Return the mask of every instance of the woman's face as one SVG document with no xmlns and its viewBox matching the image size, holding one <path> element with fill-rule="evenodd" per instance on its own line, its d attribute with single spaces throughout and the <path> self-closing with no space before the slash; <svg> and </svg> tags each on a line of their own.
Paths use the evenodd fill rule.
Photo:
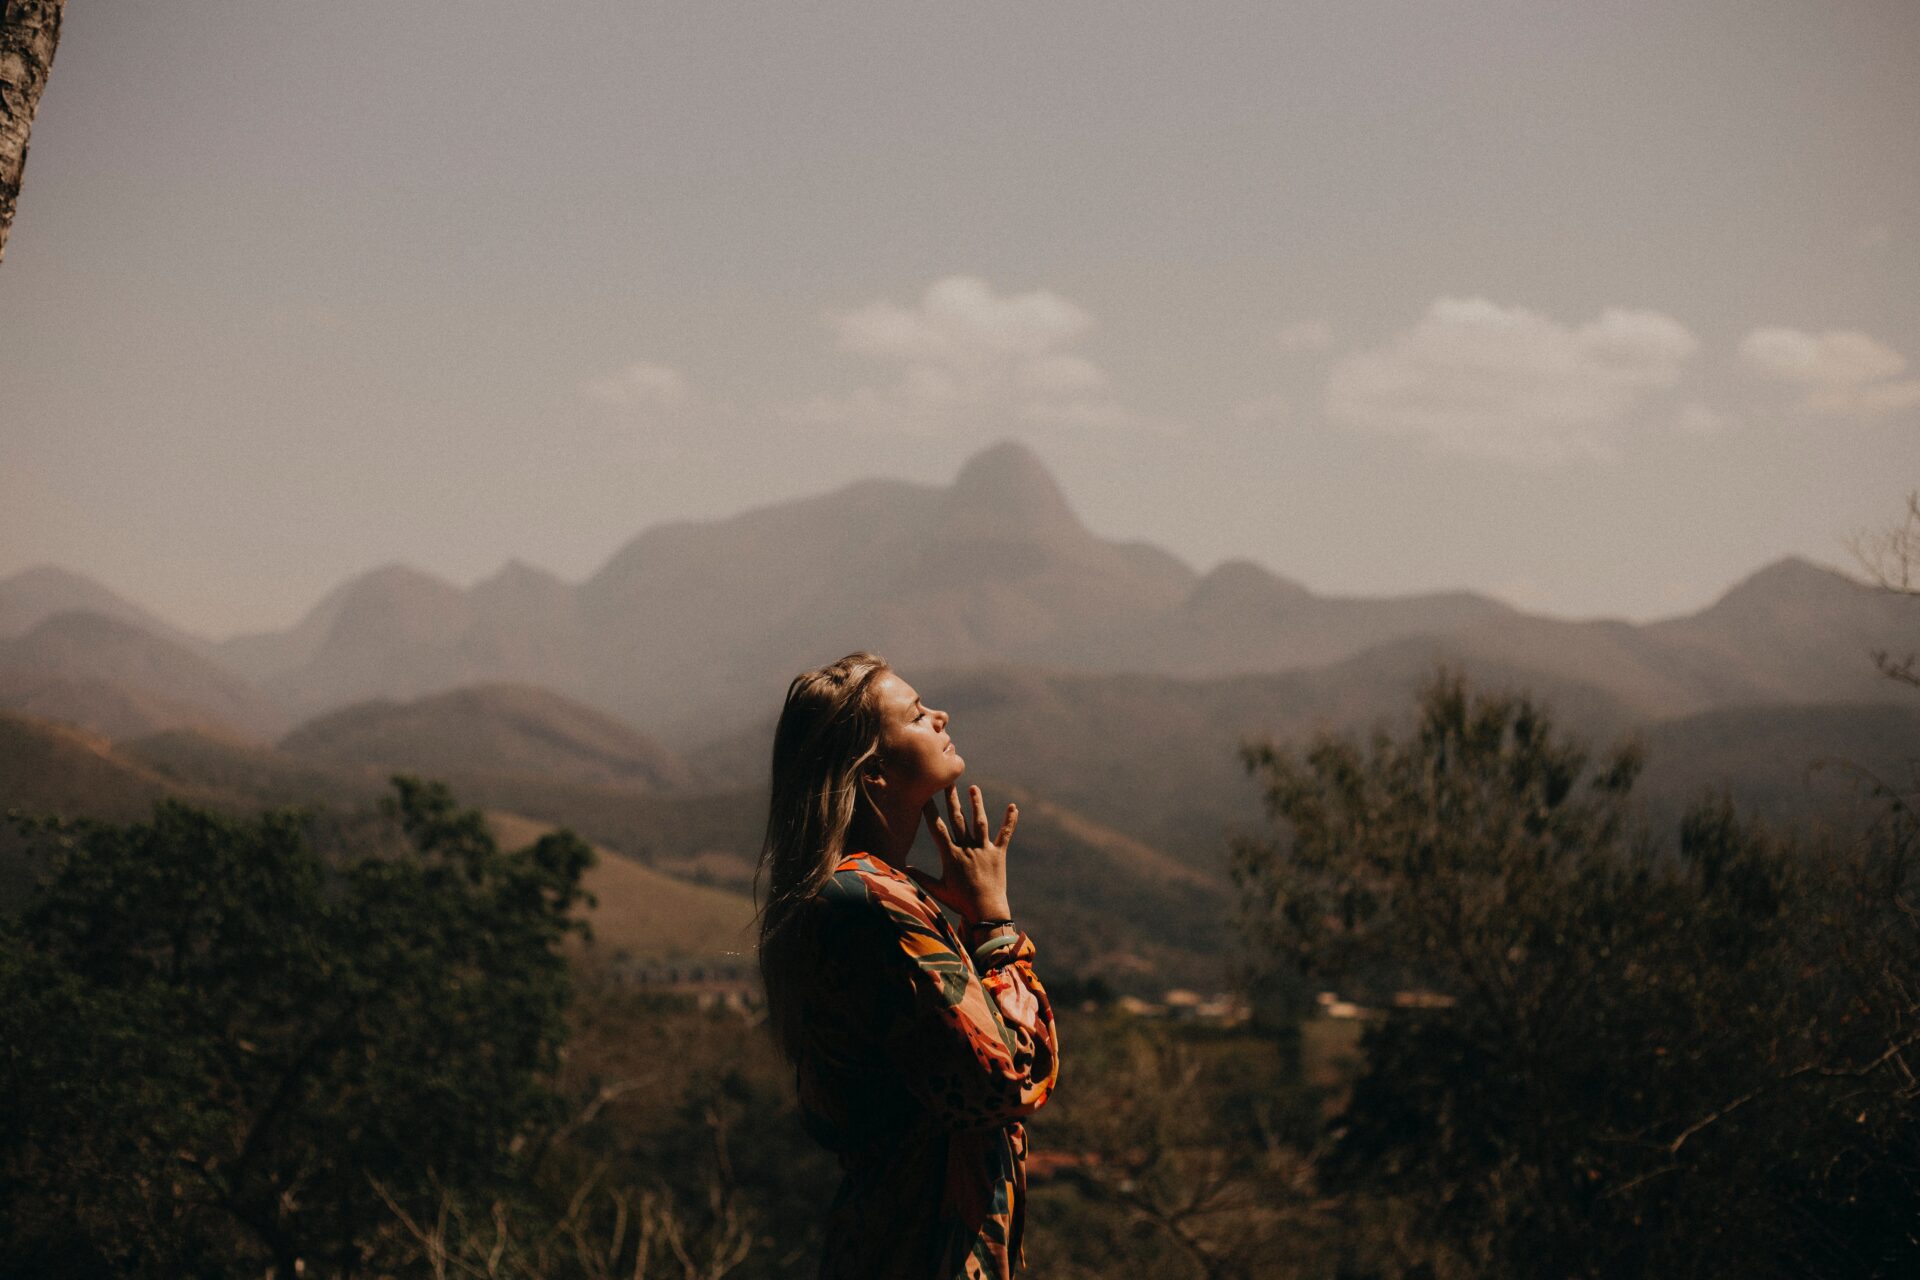
<svg viewBox="0 0 1920 1280">
<path fill-rule="evenodd" d="M 874 692 L 882 719 L 880 753 L 882 775 L 898 797 L 916 808 L 957 781 L 964 773 L 965 763 L 946 733 L 949 717 L 945 711 L 924 707 L 916 690 L 896 673 L 887 671 L 875 679 Z"/>
</svg>

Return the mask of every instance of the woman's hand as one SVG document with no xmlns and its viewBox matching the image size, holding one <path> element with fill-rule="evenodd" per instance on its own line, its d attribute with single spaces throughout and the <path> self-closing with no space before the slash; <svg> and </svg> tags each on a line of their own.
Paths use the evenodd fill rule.
<svg viewBox="0 0 1920 1280">
<path fill-rule="evenodd" d="M 1006 853 L 1017 823 L 1017 807 L 1009 803 L 997 836 L 988 839 L 986 810 L 980 787 L 970 786 L 971 822 L 962 818 L 957 788 L 950 786 L 946 791 L 946 805 L 952 828 L 941 818 L 934 802 L 930 799 L 922 810 L 942 862 L 942 874 L 936 878 L 916 868 L 907 868 L 908 874 L 939 902 L 955 911 L 967 925 L 983 919 L 1011 918 L 1006 885 Z"/>
</svg>

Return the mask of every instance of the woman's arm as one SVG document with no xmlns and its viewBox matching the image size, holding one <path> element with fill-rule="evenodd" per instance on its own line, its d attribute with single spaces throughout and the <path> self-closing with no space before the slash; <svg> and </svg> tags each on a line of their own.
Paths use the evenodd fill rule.
<svg viewBox="0 0 1920 1280">
<path fill-rule="evenodd" d="M 1047 1100 L 1057 1079 L 1057 1040 L 1052 1008 L 1031 961 L 1036 948 L 1023 933 L 1013 945 L 993 948 L 983 973 L 955 947 L 953 936 L 929 901 L 917 894 L 905 901 L 904 885 L 884 903 L 893 921 L 910 997 L 884 1036 L 889 1057 L 902 1074 L 903 1083 L 927 1109 L 952 1128 L 999 1127 L 1035 1111 Z"/>
</svg>

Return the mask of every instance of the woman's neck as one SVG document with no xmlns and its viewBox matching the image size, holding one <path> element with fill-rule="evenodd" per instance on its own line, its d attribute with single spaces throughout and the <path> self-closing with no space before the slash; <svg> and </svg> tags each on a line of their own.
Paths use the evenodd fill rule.
<svg viewBox="0 0 1920 1280">
<path fill-rule="evenodd" d="M 897 869 L 904 871 L 917 833 L 919 809 L 906 813 L 887 813 L 864 807 L 855 817 L 848 830 L 847 847 L 851 850 L 863 851 L 881 859 Z"/>
</svg>

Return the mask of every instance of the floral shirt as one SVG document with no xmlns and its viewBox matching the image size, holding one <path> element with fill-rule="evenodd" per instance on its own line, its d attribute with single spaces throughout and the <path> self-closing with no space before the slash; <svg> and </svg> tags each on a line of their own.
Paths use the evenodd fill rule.
<svg viewBox="0 0 1920 1280">
<path fill-rule="evenodd" d="M 1020 1119 L 1045 1103 L 1057 1077 L 1056 1040 L 1051 1006 L 1030 962 L 1035 948 L 1025 936 L 986 955 L 982 974 L 940 909 L 910 878 L 874 856 L 857 853 L 844 858 L 805 912 L 797 958 L 810 975 L 802 984 L 804 1043 L 797 1066 L 800 1103 L 809 1131 L 838 1155 L 845 1175 L 831 1209 L 820 1276 L 832 1280 L 1009 1280 L 1022 1254 L 1026 1137 Z"/>
</svg>

